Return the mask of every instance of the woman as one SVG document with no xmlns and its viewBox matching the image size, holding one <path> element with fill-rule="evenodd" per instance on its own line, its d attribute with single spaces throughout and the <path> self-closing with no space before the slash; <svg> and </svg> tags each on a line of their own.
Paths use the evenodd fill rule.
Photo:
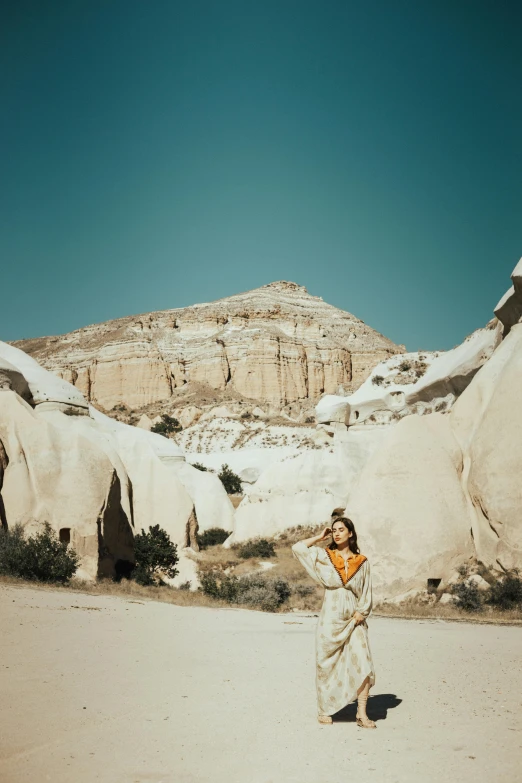
<svg viewBox="0 0 522 783">
<path fill-rule="evenodd" d="M 337 516 L 330 527 L 325 527 L 321 534 L 296 543 L 292 548 L 294 554 L 314 581 L 326 588 L 316 633 L 316 680 L 318 704 L 318 719 L 320 723 L 332 723 L 332 715 L 357 698 L 358 708 L 356 717 L 357 725 L 366 728 L 376 728 L 375 722 L 367 717 L 366 706 L 370 687 L 375 684 L 375 675 L 368 637 L 366 618 L 370 615 L 372 607 L 372 594 L 370 568 L 367 558 L 358 551 L 357 536 L 353 522 L 344 516 Z M 333 542 L 325 549 L 315 545 L 325 540 L 332 534 Z"/>
</svg>

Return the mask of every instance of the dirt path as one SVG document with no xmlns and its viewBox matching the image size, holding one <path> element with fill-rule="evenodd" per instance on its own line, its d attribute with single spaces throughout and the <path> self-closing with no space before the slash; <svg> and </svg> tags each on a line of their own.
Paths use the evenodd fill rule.
<svg viewBox="0 0 522 783">
<path fill-rule="evenodd" d="M 0 782 L 5 783 L 95 783 L 343 783 L 347 781 L 475 783 L 478 777 L 492 783 L 517 780 L 522 752 L 522 674 L 520 663 L 522 628 L 370 618 L 370 639 L 378 677 L 368 711 L 379 722 L 377 731 L 357 729 L 351 705 L 332 727 L 316 724 L 313 647 L 316 618 L 296 615 L 272 615 L 247 611 L 181 607 L 116 598 L 0 586 Z"/>
</svg>

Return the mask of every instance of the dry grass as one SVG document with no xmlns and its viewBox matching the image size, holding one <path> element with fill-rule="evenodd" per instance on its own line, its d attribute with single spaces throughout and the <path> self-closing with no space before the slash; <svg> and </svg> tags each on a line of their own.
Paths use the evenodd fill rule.
<svg viewBox="0 0 522 783">
<path fill-rule="evenodd" d="M 492 607 L 484 607 L 483 611 L 474 613 L 464 611 L 455 606 L 438 604 L 430 605 L 423 604 L 419 602 L 411 601 L 401 605 L 379 604 L 373 609 L 373 617 L 385 617 L 401 619 L 424 620 L 426 619 L 485 624 L 508 625 L 522 625 L 522 610 L 508 610 L 504 611 L 496 610 Z"/>
<path fill-rule="evenodd" d="M 233 549 L 225 549 L 219 545 L 211 547 L 199 553 L 198 566 L 201 571 L 218 570 L 239 577 L 260 571 L 260 562 L 270 563 L 274 566 L 264 572 L 268 578 L 284 577 L 289 583 L 293 593 L 281 608 L 280 612 L 297 611 L 319 612 L 323 597 L 323 589 L 309 579 L 292 553 L 291 547 L 293 543 L 317 532 L 316 528 L 297 527 L 287 531 L 276 540 L 276 557 L 261 561 L 257 558 L 241 559 Z M 73 579 L 67 586 L 47 584 L 0 576 L 0 585 L 6 585 L 44 590 L 72 591 L 92 595 L 106 595 L 148 601 L 157 601 L 182 606 L 231 607 L 226 602 L 209 597 L 200 590 L 194 591 L 181 590 L 169 587 L 142 586 L 130 580 L 123 580 L 119 583 L 105 579 L 92 584 Z M 470 613 L 451 605 L 429 604 L 411 599 L 403 604 L 380 603 L 374 607 L 373 616 L 402 619 L 423 620 L 435 620 L 484 624 L 509 625 L 522 625 L 522 609 L 501 611 L 486 605 L 481 612 Z"/>
<path fill-rule="evenodd" d="M 213 599 L 206 595 L 201 591 L 193 591 L 181 590 L 169 587 L 142 586 L 131 580 L 123 580 L 117 583 L 107 579 L 92 583 L 73 579 L 68 585 L 51 584 L 19 579 L 12 577 L 0 576 L 0 585 L 8 585 L 12 587 L 79 593 L 98 596 L 113 596 L 122 598 L 161 602 L 182 606 L 227 607 L 229 606 L 226 602 Z"/>
</svg>

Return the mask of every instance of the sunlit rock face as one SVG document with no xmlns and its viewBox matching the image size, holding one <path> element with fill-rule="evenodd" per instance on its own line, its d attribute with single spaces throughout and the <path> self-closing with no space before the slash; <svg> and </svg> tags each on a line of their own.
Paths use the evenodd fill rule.
<svg viewBox="0 0 522 783">
<path fill-rule="evenodd" d="M 520 412 L 520 390 L 522 382 L 522 324 L 514 324 L 508 335 L 457 402 L 451 414 L 451 423 L 463 455 L 462 484 L 469 501 L 474 542 L 479 559 L 488 565 L 508 569 L 522 566 L 522 525 L 521 518 L 522 496 L 522 416 Z"/>
<path fill-rule="evenodd" d="M 351 392 L 362 383 L 377 363 L 404 350 L 349 313 L 333 307 L 295 283 L 279 282 L 221 300 L 185 308 L 133 316 L 83 328 L 66 335 L 21 341 L 15 345 L 31 355 L 42 365 L 73 385 L 91 402 L 109 410 L 117 404 L 125 404 L 134 409 L 165 400 L 199 385 L 207 388 L 277 406 L 302 401 L 316 401 L 323 393 L 336 393 L 340 386 Z"/>
<path fill-rule="evenodd" d="M 389 424 L 411 414 L 423 415 L 443 411 L 448 412 L 479 370 L 490 358 L 502 340 L 502 323 L 494 318 L 486 327 L 476 330 L 454 349 L 444 352 L 416 352 L 396 355 L 377 365 L 368 378 L 353 394 L 347 396 L 325 395 L 316 406 L 316 419 L 319 424 L 340 423 L 350 426 Z"/>
<path fill-rule="evenodd" d="M 231 532 L 233 526 L 233 507 L 218 476 L 203 473 L 186 463 L 182 449 L 171 440 L 142 428 L 129 426 L 105 415 L 88 404 L 78 389 L 44 369 L 19 349 L 0 341 L 0 525 L 8 529 L 20 524 L 30 534 L 37 532 L 48 522 L 60 536 L 65 535 L 81 559 L 78 575 L 85 579 L 116 575 L 119 565 L 134 562 L 134 534 L 157 523 L 178 547 L 179 558 L 178 573 L 172 584 L 190 581 L 194 590 L 199 583 L 192 548 L 197 545 L 196 532 L 216 525 Z"/>
</svg>

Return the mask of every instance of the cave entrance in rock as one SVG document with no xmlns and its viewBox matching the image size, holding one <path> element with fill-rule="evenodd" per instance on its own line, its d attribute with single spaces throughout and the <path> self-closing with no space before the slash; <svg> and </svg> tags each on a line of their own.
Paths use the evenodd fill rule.
<svg viewBox="0 0 522 783">
<path fill-rule="evenodd" d="M 61 528 L 59 531 L 59 538 L 60 542 L 67 544 L 70 544 L 71 538 L 71 528 Z"/>
<path fill-rule="evenodd" d="M 428 578 L 427 581 L 427 589 L 428 593 L 431 593 L 436 591 L 440 584 L 442 580 L 441 578 Z"/>
</svg>

